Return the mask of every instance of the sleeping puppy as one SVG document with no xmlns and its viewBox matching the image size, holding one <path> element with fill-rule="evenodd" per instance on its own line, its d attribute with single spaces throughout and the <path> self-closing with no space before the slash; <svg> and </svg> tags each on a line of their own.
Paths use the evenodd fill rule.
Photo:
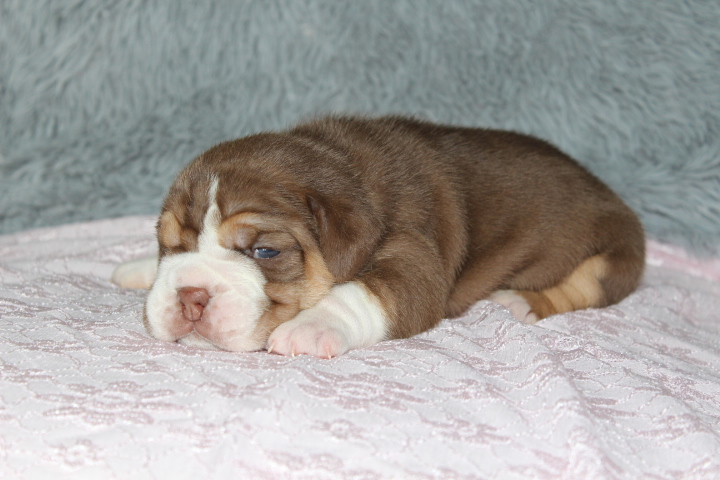
<svg viewBox="0 0 720 480">
<path fill-rule="evenodd" d="M 437 125 L 404 118 L 325 117 L 279 133 L 263 133 L 217 145 L 198 157 L 180 173 L 167 195 L 157 225 L 159 259 L 144 259 L 119 266 L 112 279 L 121 286 L 142 287 L 151 284 L 143 318 L 148 332 L 158 339 L 196 346 L 233 351 L 266 350 L 286 355 L 306 354 L 326 358 L 385 340 L 409 337 L 434 327 L 442 318 L 460 315 L 481 298 L 504 304 L 520 322 L 532 323 L 553 314 L 617 303 L 637 287 L 644 265 L 644 234 L 637 216 L 606 186 L 554 146 L 534 138 L 510 132 Z"/>
</svg>

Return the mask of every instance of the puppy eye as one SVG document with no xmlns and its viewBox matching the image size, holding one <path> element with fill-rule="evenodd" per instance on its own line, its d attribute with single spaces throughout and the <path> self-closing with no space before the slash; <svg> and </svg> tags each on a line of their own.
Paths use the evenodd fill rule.
<svg viewBox="0 0 720 480">
<path fill-rule="evenodd" d="M 280 252 L 276 250 L 268 248 L 255 248 L 253 251 L 253 257 L 257 259 L 269 259 L 277 256 Z"/>
</svg>

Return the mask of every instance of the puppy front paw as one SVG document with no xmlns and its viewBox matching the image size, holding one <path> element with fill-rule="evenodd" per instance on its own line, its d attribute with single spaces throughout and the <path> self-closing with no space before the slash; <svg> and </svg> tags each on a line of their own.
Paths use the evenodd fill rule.
<svg viewBox="0 0 720 480">
<path fill-rule="evenodd" d="M 123 263 L 116 267 L 112 274 L 111 279 L 112 282 L 122 288 L 133 289 L 147 289 L 151 287 L 155 279 L 157 272 L 158 259 L 157 256 L 151 256 L 130 261 Z"/>
<path fill-rule="evenodd" d="M 306 354 L 321 358 L 330 358 L 343 354 L 348 350 L 373 345 L 386 337 L 386 319 L 384 311 L 375 297 L 362 285 L 357 282 L 349 282 L 332 287 L 331 291 L 314 306 L 300 312 L 295 318 L 279 325 L 269 337 L 266 347 L 268 351 L 293 356 L 300 354 Z"/>
<path fill-rule="evenodd" d="M 277 353 L 288 356 L 294 356 L 304 354 L 316 357 L 329 359 L 347 352 L 350 348 L 348 336 L 343 330 L 342 324 L 325 312 L 315 312 L 311 309 L 303 312 L 295 318 L 278 326 L 270 336 L 267 342 L 267 349 L 269 353 Z"/>
</svg>

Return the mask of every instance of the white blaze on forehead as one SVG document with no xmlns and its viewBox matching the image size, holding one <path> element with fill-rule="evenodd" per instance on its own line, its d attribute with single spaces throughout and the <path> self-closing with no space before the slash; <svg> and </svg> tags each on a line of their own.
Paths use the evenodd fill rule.
<svg viewBox="0 0 720 480">
<path fill-rule="evenodd" d="M 198 239 L 198 249 L 200 253 L 206 253 L 210 255 L 216 254 L 222 254 L 222 251 L 227 251 L 219 243 L 218 233 L 221 217 L 219 208 L 217 204 L 217 191 L 219 182 L 217 178 L 213 178 L 208 194 L 209 206 L 203 220 L 203 224 L 201 228 L 201 232 Z"/>
<path fill-rule="evenodd" d="M 197 341 L 198 334 L 212 345 L 228 350 L 239 351 L 257 350 L 265 346 L 252 336 L 258 321 L 270 301 L 264 293 L 265 278 L 260 269 L 253 260 L 238 252 L 222 247 L 219 242 L 218 231 L 221 221 L 221 216 L 217 201 L 218 180 L 214 178 L 208 192 L 209 206 L 205 214 L 198 241 L 198 251 L 164 256 L 160 263 L 157 278 L 148 296 L 146 308 L 148 330 L 156 338 L 201 346 L 205 340 Z M 193 324 L 184 319 L 178 296 L 178 290 L 185 287 L 203 288 L 207 290 L 210 300 L 203 312 L 202 320 Z"/>
</svg>

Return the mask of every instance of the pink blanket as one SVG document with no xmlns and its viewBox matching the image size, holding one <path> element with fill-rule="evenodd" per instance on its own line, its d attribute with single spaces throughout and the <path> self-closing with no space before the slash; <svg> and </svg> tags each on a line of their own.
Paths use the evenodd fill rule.
<svg viewBox="0 0 720 480">
<path fill-rule="evenodd" d="M 119 290 L 107 281 L 116 263 L 153 252 L 153 218 L 132 217 L 32 231 L 0 237 L 0 478 L 130 478 L 134 479 L 277 478 L 329 479 L 432 478 L 703 479 L 720 478 L 720 259 L 699 262 L 675 247 L 649 243 L 648 270 L 640 290 L 617 306 L 556 316 L 531 327 L 519 323 L 501 306 L 483 300 L 462 318 L 443 321 L 436 329 L 410 339 L 386 342 L 330 360 L 251 353 L 205 351 L 155 340 L 146 335 L 140 321 L 144 292 Z"/>
</svg>

